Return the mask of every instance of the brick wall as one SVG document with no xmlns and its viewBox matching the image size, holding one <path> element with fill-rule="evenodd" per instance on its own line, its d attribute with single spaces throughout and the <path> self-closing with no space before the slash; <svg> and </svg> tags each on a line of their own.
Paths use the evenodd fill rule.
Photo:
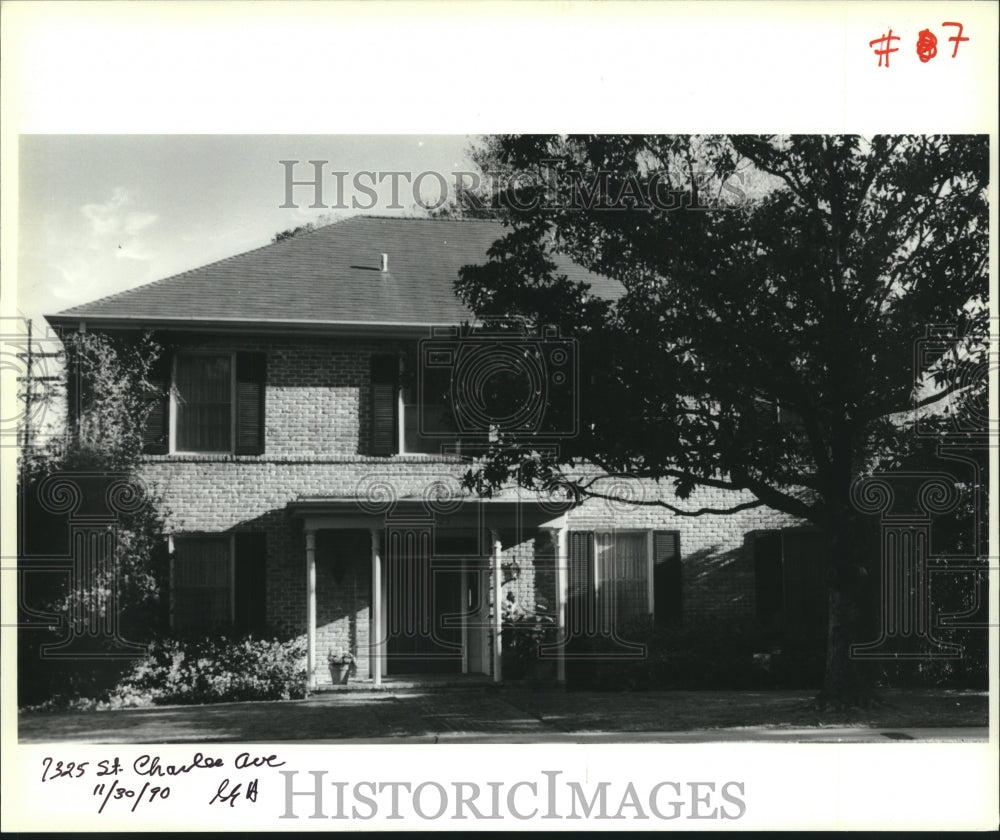
<svg viewBox="0 0 1000 840">
<path fill-rule="evenodd" d="M 305 633 L 305 549 L 301 523 L 287 512 L 287 504 L 303 496 L 356 497 L 377 483 L 388 486 L 398 498 L 418 498 L 437 480 L 455 486 L 464 466 L 453 458 L 420 455 L 375 457 L 366 454 L 370 443 L 369 355 L 394 351 L 400 345 L 344 339 L 237 339 L 221 337 L 199 343 L 200 348 L 265 351 L 268 355 L 266 453 L 258 456 L 148 456 L 143 477 L 162 499 L 172 532 L 220 533 L 236 529 L 260 530 L 267 533 L 267 615 L 270 625 L 285 633 Z M 679 531 L 682 562 L 683 612 L 685 623 L 736 621 L 754 616 L 753 553 L 748 534 L 793 524 L 796 520 L 762 507 L 727 516 L 683 517 L 661 507 L 590 500 L 568 515 L 569 530 L 658 529 Z M 335 539 L 323 537 L 317 553 L 318 675 L 326 680 L 326 651 L 346 647 L 358 656 L 358 675 L 367 676 L 370 569 L 367 536 L 340 534 Z M 511 591 L 521 605 L 555 607 L 554 552 L 545 531 L 504 536 L 504 594 Z M 681 504 L 667 489 L 646 482 L 632 486 L 633 499 L 652 500 L 661 492 L 669 503 L 689 509 L 733 506 L 747 497 L 723 491 L 702 490 Z"/>
<path fill-rule="evenodd" d="M 371 396 L 369 360 L 373 353 L 395 353 L 404 347 L 403 343 L 370 340 L 320 337 L 304 339 L 258 337 L 252 338 L 217 336 L 183 344 L 184 350 L 241 351 L 259 351 L 267 354 L 266 425 L 266 456 L 350 456 L 368 453 L 371 445 L 370 428 Z"/>
<path fill-rule="evenodd" d="M 734 623 L 753 619 L 755 613 L 753 539 L 755 532 L 787 527 L 798 524 L 799 520 L 766 507 L 761 507 L 726 515 L 682 516 L 664 508 L 591 499 L 572 512 L 569 517 L 569 530 L 665 530 L 678 532 L 682 569 L 682 616 L 685 624 L 694 625 L 705 622 Z M 683 502 L 675 498 L 668 488 L 645 482 L 636 484 L 640 488 L 635 498 L 646 500 L 657 498 L 657 492 L 664 494 L 662 498 L 675 507 L 690 511 L 702 508 L 724 509 L 751 500 L 748 495 L 722 490 L 702 489 Z"/>
</svg>

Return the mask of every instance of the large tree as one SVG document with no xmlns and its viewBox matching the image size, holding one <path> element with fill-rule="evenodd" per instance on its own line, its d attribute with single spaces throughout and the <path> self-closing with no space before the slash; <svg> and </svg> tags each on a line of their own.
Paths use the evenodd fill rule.
<svg viewBox="0 0 1000 840">
<path fill-rule="evenodd" d="M 141 644 L 165 627 L 167 567 L 164 532 L 166 511 L 154 488 L 147 486 L 140 476 L 145 423 L 157 396 L 148 378 L 161 349 L 147 334 L 135 340 L 92 333 L 67 333 L 61 337 L 66 361 L 58 381 L 43 396 L 52 408 L 66 400 L 63 428 L 49 428 L 44 441 L 21 452 L 19 478 L 19 563 L 25 574 L 18 580 L 21 620 L 33 619 L 19 630 L 19 700 L 26 704 L 79 693 L 84 696 L 110 686 L 127 664 L 122 654 L 137 655 Z M 113 548 L 106 557 L 96 550 L 88 554 L 70 540 L 71 513 L 63 506 L 76 496 L 79 509 L 93 518 L 93 526 L 114 534 Z M 35 562 L 72 556 L 83 572 L 78 573 Z M 75 658 L 44 656 L 46 647 L 70 640 Z M 39 613 L 55 618 L 51 626 L 38 624 Z M 112 626 L 115 632 L 99 634 L 94 629 Z M 117 495 L 118 509 L 108 507 L 111 496 Z M 113 522 L 100 520 L 111 512 L 116 516 Z M 25 377 L 24 388 L 31 387 L 30 377 Z"/>
<path fill-rule="evenodd" d="M 524 434 L 503 434 L 466 480 L 485 494 L 513 480 L 531 489 L 563 490 L 579 498 L 604 493 L 606 475 L 667 481 L 681 499 L 700 486 L 742 491 L 744 499 L 715 513 L 764 505 L 814 523 L 826 537 L 829 617 L 826 680 L 819 700 L 843 706 L 869 696 L 848 651 L 859 638 L 860 580 L 870 572 L 870 552 L 862 548 L 863 523 L 850 497 L 857 478 L 900 461 L 915 443 L 912 425 L 901 421 L 907 411 L 947 406 L 983 359 L 987 332 L 988 142 L 984 136 L 726 136 L 528 136 L 485 137 L 475 154 L 484 171 L 503 174 L 489 198 L 511 227 L 482 265 L 464 268 L 456 289 L 482 320 L 516 316 L 533 326 L 556 325 L 581 346 L 579 433 L 551 447 L 533 446 Z M 553 255 L 559 253 L 620 284 L 620 294 L 603 296 L 557 272 Z M 915 345 L 935 323 L 952 325 L 946 339 L 926 346 L 915 372 Z M 655 502 L 685 512 L 666 497 Z M 579 471 L 581 462 L 600 472 Z"/>
</svg>

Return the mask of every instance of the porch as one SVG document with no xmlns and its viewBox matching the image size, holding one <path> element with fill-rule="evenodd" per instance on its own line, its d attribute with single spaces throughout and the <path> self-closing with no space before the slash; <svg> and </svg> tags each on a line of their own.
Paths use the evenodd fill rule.
<svg viewBox="0 0 1000 840">
<path fill-rule="evenodd" d="M 510 553 L 541 538 L 549 548 L 545 559 L 531 555 L 533 588 L 544 578 L 559 640 L 566 628 L 567 581 L 565 512 L 518 500 L 453 500 L 401 499 L 383 507 L 358 498 L 302 498 L 288 505 L 291 513 L 302 522 L 304 539 L 307 660 L 309 690 L 334 688 L 328 674 L 327 653 L 350 652 L 355 659 L 352 683 L 359 690 L 377 690 L 385 685 L 501 682 L 504 678 L 502 632 L 503 600 L 517 581 L 505 578 L 505 555 L 509 578 Z M 561 653 L 556 656 L 555 677 L 565 680 L 565 663 Z M 346 598 L 351 608 L 331 611 L 330 605 Z"/>
</svg>

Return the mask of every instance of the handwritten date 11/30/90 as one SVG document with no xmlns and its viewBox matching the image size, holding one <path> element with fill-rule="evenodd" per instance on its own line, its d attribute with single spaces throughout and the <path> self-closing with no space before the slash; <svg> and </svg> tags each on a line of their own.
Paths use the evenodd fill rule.
<svg viewBox="0 0 1000 840">
<path fill-rule="evenodd" d="M 151 803 L 158 799 L 165 800 L 170 796 L 170 786 L 151 786 L 149 782 L 144 783 L 141 790 L 137 791 L 113 781 L 108 783 L 98 783 L 93 790 L 93 796 L 103 797 L 98 813 L 102 814 L 105 807 L 110 800 L 119 800 L 132 801 L 130 811 L 134 813 L 140 802 L 144 801 Z"/>
</svg>

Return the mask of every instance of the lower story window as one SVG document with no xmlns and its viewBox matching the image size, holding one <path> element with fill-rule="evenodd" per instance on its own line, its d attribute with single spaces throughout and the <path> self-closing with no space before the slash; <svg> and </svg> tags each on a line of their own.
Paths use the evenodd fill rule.
<svg viewBox="0 0 1000 840">
<path fill-rule="evenodd" d="M 650 557 L 647 533 L 611 533 L 594 533 L 598 606 L 605 615 L 608 626 L 619 626 L 624 622 L 654 612 L 650 597 Z"/>
<path fill-rule="evenodd" d="M 569 625 L 573 634 L 607 633 L 643 616 L 652 616 L 658 624 L 676 623 L 680 621 L 681 575 L 678 532 L 670 531 L 574 531 L 569 534 Z"/>
<path fill-rule="evenodd" d="M 204 631 L 220 628 L 231 628 L 241 633 L 261 631 L 266 626 L 265 605 L 265 571 L 266 545 L 264 534 L 248 532 L 222 535 L 177 537 L 174 542 L 172 585 L 172 626 L 179 632 Z"/>
</svg>

